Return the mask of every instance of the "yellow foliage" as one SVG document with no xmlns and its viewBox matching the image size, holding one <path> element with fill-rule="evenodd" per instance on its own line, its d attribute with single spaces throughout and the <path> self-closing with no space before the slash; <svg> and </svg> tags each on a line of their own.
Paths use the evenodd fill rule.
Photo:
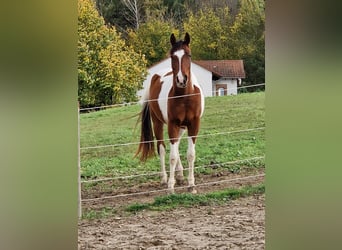
<svg viewBox="0 0 342 250">
<path fill-rule="evenodd" d="M 135 93 L 141 86 L 146 73 L 146 60 L 142 55 L 135 52 L 131 47 L 127 46 L 114 27 L 110 27 L 106 26 L 104 20 L 98 13 L 92 1 L 90 0 L 78 0 L 78 8 L 79 12 L 78 21 L 78 48 L 79 88 L 79 98 L 82 106 L 110 104 L 122 101 L 131 101 L 136 99 Z"/>
</svg>

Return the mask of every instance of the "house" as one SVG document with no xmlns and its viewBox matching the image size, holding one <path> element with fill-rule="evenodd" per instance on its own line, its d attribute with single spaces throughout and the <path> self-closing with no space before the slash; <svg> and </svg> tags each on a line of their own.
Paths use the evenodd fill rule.
<svg viewBox="0 0 342 250">
<path fill-rule="evenodd" d="M 245 78 L 245 73 L 243 64 L 243 60 L 200 60 L 196 61 L 192 61 L 191 68 L 197 79 L 202 88 L 205 97 L 220 95 L 237 95 L 237 86 L 241 84 L 241 79 Z M 144 89 L 148 85 L 151 80 L 152 76 L 157 73 L 166 72 L 164 73 L 171 71 L 171 59 L 167 58 L 151 66 L 148 70 L 148 74 L 143 84 Z M 142 96 L 143 90 L 139 90 L 137 94 L 138 96 Z"/>
<path fill-rule="evenodd" d="M 212 81 L 211 83 L 213 96 L 218 95 L 218 96 L 225 95 L 237 95 L 237 87 L 241 85 L 241 81 L 245 78 L 245 73 L 244 69 L 243 60 L 199 60 L 193 62 L 206 69 L 212 73 Z"/>
</svg>

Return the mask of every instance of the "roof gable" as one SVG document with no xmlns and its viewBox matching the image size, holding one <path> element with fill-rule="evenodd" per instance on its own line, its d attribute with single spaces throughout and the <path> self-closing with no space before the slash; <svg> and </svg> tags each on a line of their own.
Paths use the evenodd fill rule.
<svg viewBox="0 0 342 250">
<path fill-rule="evenodd" d="M 245 73 L 244 69 L 243 60 L 197 60 L 193 62 L 201 66 L 210 71 L 214 74 L 219 77 L 236 78 L 245 78 Z"/>
</svg>

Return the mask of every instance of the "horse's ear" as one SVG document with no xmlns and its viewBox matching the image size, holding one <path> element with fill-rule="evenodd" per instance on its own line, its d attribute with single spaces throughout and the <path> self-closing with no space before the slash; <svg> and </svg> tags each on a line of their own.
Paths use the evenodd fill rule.
<svg viewBox="0 0 342 250">
<path fill-rule="evenodd" d="M 186 32 L 184 40 L 184 44 L 189 45 L 190 43 L 190 37 L 189 33 Z"/>
<path fill-rule="evenodd" d="M 176 43 L 176 38 L 173 32 L 170 37 L 170 41 L 172 46 Z"/>
</svg>

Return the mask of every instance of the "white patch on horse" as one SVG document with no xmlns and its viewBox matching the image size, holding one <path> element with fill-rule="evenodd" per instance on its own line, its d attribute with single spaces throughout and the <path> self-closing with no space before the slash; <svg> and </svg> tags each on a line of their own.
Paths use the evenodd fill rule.
<svg viewBox="0 0 342 250">
<path fill-rule="evenodd" d="M 175 178 L 175 169 L 177 162 L 179 158 L 179 139 L 178 141 L 174 143 L 175 144 L 170 143 L 170 174 L 168 184 L 168 188 L 172 193 L 174 192 Z"/>
<path fill-rule="evenodd" d="M 160 75 L 158 76 L 162 77 L 173 70 L 172 69 L 170 66 L 170 68 L 166 68 L 158 71 L 157 73 L 152 75 L 152 74 L 148 76 L 146 80 L 148 82 L 142 91 L 142 95 L 139 101 L 139 104 L 142 105 L 147 102 L 150 98 L 150 92 L 151 80 L 154 75 Z"/>
<path fill-rule="evenodd" d="M 194 170 L 195 152 L 195 145 L 191 137 L 189 137 L 188 140 L 188 144 L 187 157 L 189 168 L 188 183 L 190 187 L 194 186 L 195 185 L 194 180 Z"/>
<path fill-rule="evenodd" d="M 165 156 L 166 152 L 164 147 L 163 144 L 160 144 L 159 148 L 159 152 L 161 168 L 161 184 L 166 184 L 167 182 L 167 175 L 165 165 Z"/>
<path fill-rule="evenodd" d="M 172 79 L 173 81 L 173 75 L 171 74 L 169 75 L 168 76 L 166 72 L 161 78 L 161 80 L 163 83 L 158 98 L 158 104 L 160 109 L 164 120 L 167 124 L 168 120 L 167 107 L 168 107 L 167 102 L 168 104 L 168 96 L 173 84 Z M 171 70 L 167 71 L 170 72 L 170 71 Z"/>
<path fill-rule="evenodd" d="M 178 156 L 178 159 L 175 170 L 176 172 L 176 180 L 182 181 L 184 179 L 183 172 L 183 168 L 180 157 L 180 153 Z M 185 131 L 185 129 L 181 128 L 180 129 L 179 134 L 179 138 L 183 138 L 182 137 Z"/>
<path fill-rule="evenodd" d="M 185 53 L 184 49 L 182 49 L 177 51 L 173 54 L 178 57 L 179 61 L 179 72 L 177 73 L 178 81 L 180 82 L 184 82 L 184 77 L 181 70 L 181 60 L 183 56 Z"/>
</svg>

